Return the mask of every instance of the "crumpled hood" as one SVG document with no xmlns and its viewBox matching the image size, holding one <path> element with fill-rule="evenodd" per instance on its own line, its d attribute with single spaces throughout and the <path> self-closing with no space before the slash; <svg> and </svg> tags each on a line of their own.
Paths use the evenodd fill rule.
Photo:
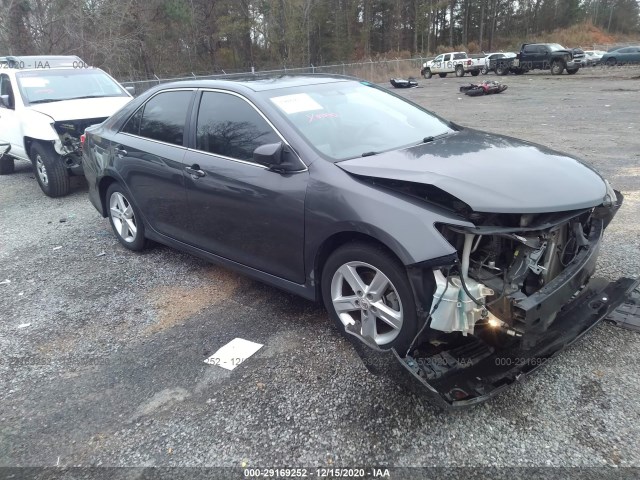
<svg viewBox="0 0 640 480">
<path fill-rule="evenodd" d="M 465 129 L 429 143 L 402 150 L 392 151 L 372 156 L 343 161 L 335 164 L 352 175 L 396 180 L 433 185 L 465 202 L 475 211 L 499 213 L 538 213 L 564 211 L 594 207 L 603 203 L 606 192 L 605 182 L 599 174 L 575 158 L 529 142 L 469 129 Z"/>
<path fill-rule="evenodd" d="M 109 117 L 133 99 L 130 97 L 104 97 L 98 98 L 69 100 L 31 105 L 28 108 L 34 111 L 42 113 L 51 117 L 54 121 L 92 118 Z"/>
</svg>

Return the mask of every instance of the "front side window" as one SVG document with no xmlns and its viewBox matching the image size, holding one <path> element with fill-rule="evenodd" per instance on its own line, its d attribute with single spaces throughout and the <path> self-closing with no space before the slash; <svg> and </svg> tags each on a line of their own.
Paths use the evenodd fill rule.
<svg viewBox="0 0 640 480">
<path fill-rule="evenodd" d="M 280 142 L 281 139 L 259 113 L 246 101 L 234 95 L 216 92 L 203 92 L 198 113 L 197 126 L 196 149 L 227 157 L 252 162 L 254 150 L 261 145 Z"/>
<path fill-rule="evenodd" d="M 17 83 L 26 104 L 46 103 L 67 100 L 109 97 L 124 97 L 128 96 L 125 90 L 105 73 L 98 69 L 42 69 L 20 72 L 16 74 Z"/>
<path fill-rule="evenodd" d="M 145 104 L 139 126 L 139 135 L 143 137 L 176 145 L 183 145 L 185 124 L 191 98 L 193 91 L 170 91 L 158 94 L 153 97 Z M 125 126 L 124 131 L 130 128 L 135 135 L 136 123 L 136 115 L 134 115 Z"/>
</svg>

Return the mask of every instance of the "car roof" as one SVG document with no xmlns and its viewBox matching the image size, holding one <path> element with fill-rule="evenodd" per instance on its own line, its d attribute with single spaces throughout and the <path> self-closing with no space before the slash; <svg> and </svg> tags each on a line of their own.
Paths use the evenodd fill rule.
<svg viewBox="0 0 640 480">
<path fill-rule="evenodd" d="M 303 86 L 342 82 L 357 81 L 363 81 L 357 78 L 337 75 L 317 74 L 292 75 L 288 74 L 275 76 L 271 75 L 266 76 L 257 74 L 240 77 L 220 79 L 204 79 L 186 80 L 169 83 L 156 87 L 156 90 L 171 88 L 213 88 L 236 89 L 242 87 L 256 92 Z"/>
</svg>

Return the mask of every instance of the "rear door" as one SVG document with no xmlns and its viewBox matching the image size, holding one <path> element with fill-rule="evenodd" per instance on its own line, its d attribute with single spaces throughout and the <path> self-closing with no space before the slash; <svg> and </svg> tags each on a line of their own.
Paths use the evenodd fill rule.
<svg viewBox="0 0 640 480">
<path fill-rule="evenodd" d="M 283 174 L 272 171 L 253 161 L 253 150 L 260 145 L 276 143 L 284 140 L 256 107 L 244 97 L 235 93 L 217 90 L 204 90 L 197 101 L 192 120 L 196 125 L 191 137 L 193 148 L 189 148 L 185 161 L 187 194 L 191 221 L 189 242 L 207 251 L 242 264 L 297 283 L 304 283 L 303 249 L 304 245 L 304 205 L 309 173 L 299 158 L 300 171 Z"/>
<path fill-rule="evenodd" d="M 188 221 L 186 196 L 183 171 L 184 169 L 186 122 L 195 94 L 195 89 L 174 89 L 157 93 L 133 114 L 112 140 L 110 156 L 114 167 L 124 180 L 132 195 L 134 201 L 151 227 L 161 234 L 183 241 L 187 235 Z"/>
</svg>

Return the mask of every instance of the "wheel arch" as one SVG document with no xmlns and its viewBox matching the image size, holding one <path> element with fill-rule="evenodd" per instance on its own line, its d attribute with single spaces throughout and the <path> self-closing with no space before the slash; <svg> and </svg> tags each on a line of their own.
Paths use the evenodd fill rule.
<svg viewBox="0 0 640 480">
<path fill-rule="evenodd" d="M 405 265 L 400 256 L 390 247 L 386 243 L 372 235 L 357 231 L 342 231 L 333 234 L 328 237 L 321 243 L 316 252 L 313 268 L 313 277 L 315 281 L 316 298 L 321 298 L 322 271 L 327 260 L 332 253 L 342 246 L 349 243 L 359 242 L 378 247 L 383 249 L 388 253 L 402 265 Z"/>
<path fill-rule="evenodd" d="M 105 218 L 107 217 L 106 198 L 106 193 L 109 187 L 114 183 L 119 183 L 118 179 L 114 177 L 110 176 L 105 176 L 100 179 L 98 186 L 98 190 L 100 205 L 100 211 L 101 215 Z"/>
</svg>

